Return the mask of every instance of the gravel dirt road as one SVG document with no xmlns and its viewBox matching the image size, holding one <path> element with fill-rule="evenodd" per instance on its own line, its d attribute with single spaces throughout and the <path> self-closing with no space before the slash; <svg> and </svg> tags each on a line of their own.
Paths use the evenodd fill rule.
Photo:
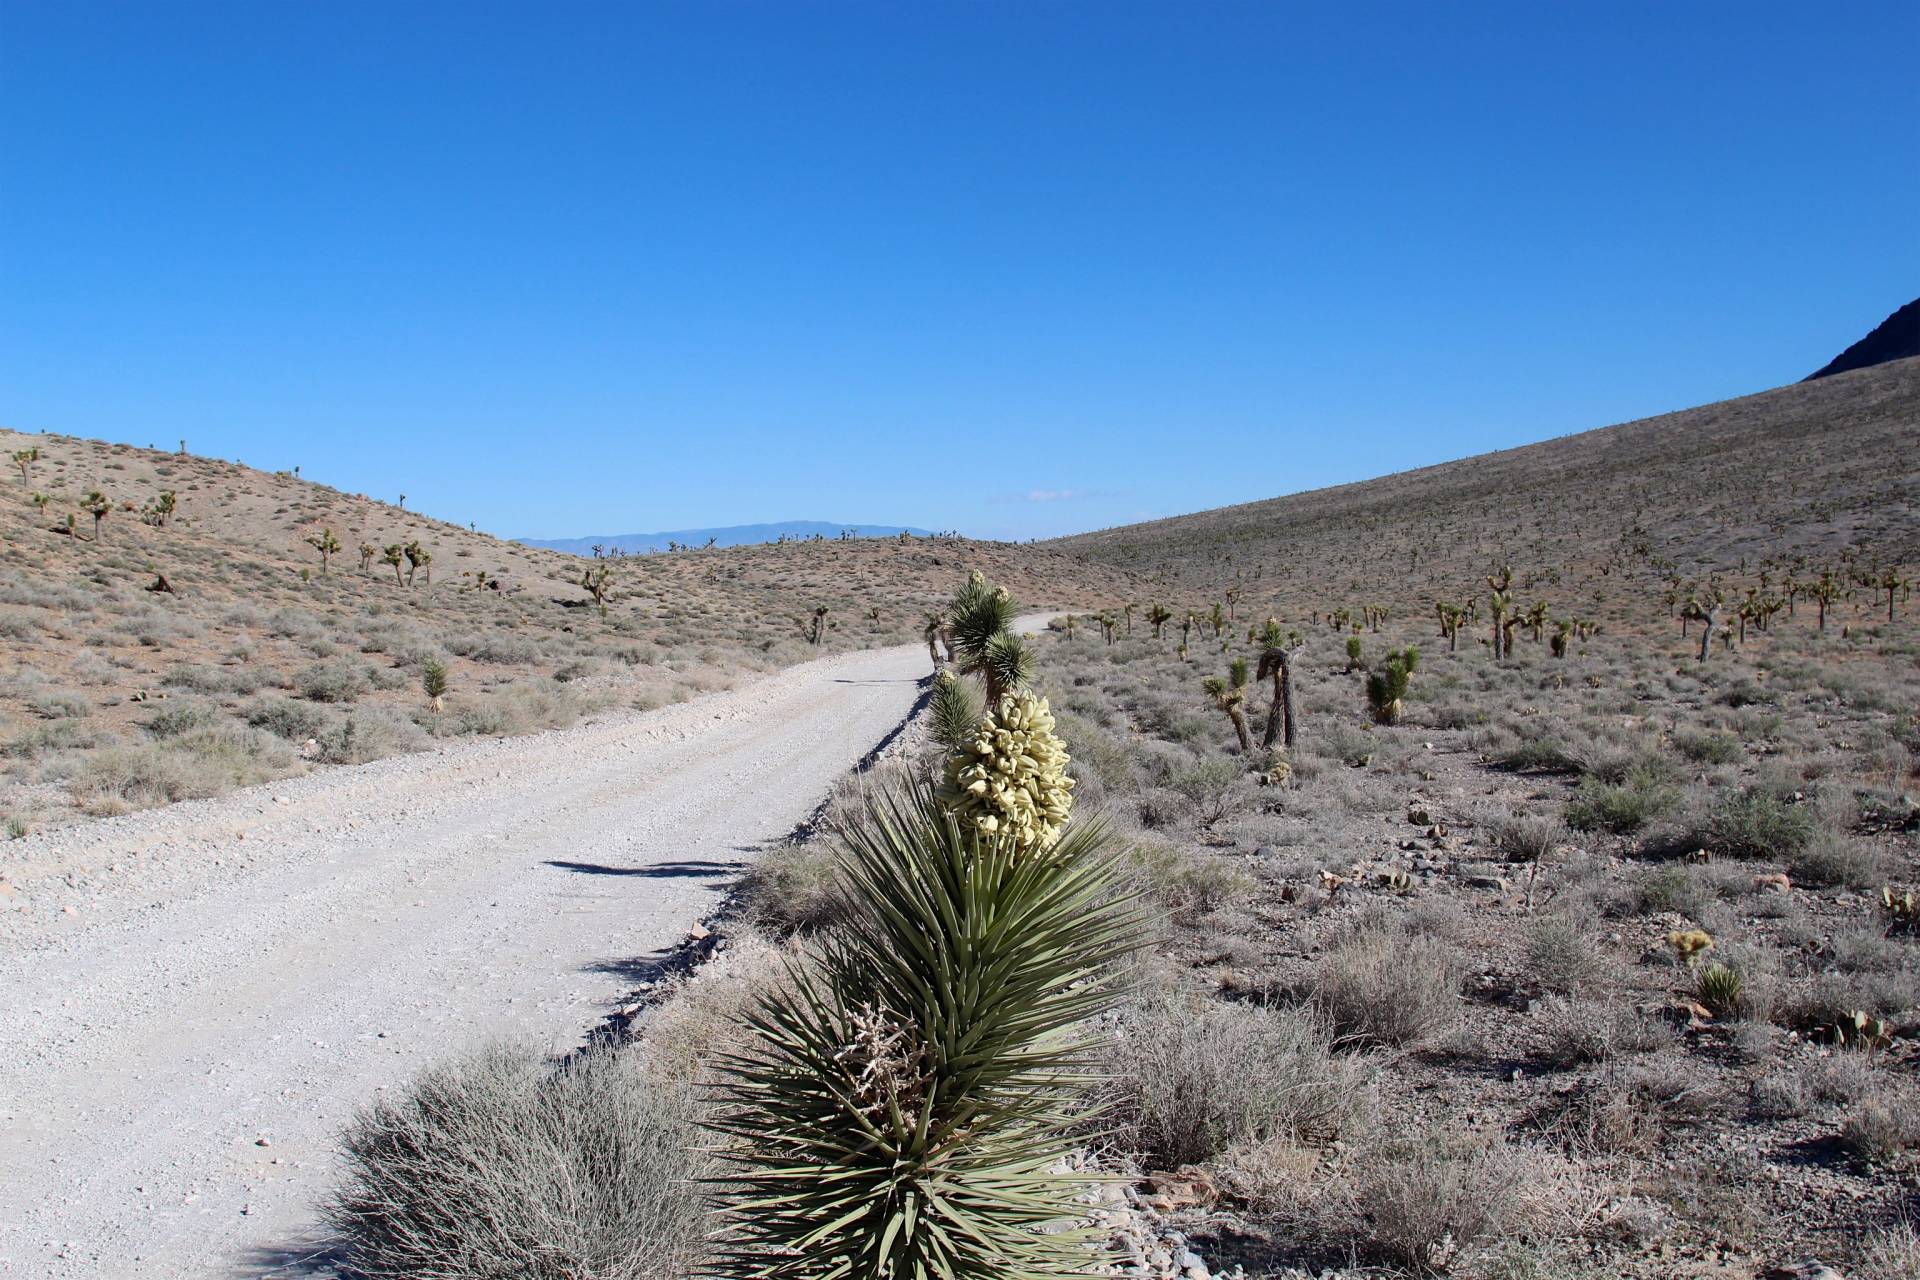
<svg viewBox="0 0 1920 1280">
<path fill-rule="evenodd" d="M 6 845 L 0 919 L 0 1276 L 171 1277 L 298 1275 L 316 1237 L 314 1203 L 330 1182 L 333 1138 L 355 1109 L 449 1052 L 502 1035 L 561 1050 L 575 1045 L 633 983 L 634 962 L 682 940 L 752 853 L 804 820 L 834 782 L 908 717 L 929 664 L 923 648 L 899 648 L 818 660 L 733 691 L 653 712 L 612 714 L 567 730 L 332 770 L 223 797 L 70 828 Z"/>
</svg>

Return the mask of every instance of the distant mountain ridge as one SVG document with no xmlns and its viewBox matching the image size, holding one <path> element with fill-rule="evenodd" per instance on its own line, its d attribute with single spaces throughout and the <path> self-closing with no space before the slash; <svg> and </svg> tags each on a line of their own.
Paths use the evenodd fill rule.
<svg viewBox="0 0 1920 1280">
<path fill-rule="evenodd" d="M 1850 346 L 1827 365 L 1808 377 L 1806 381 L 1920 355 L 1920 298 L 1899 308 L 1864 338 Z"/>
<path fill-rule="evenodd" d="M 521 544 L 589 556 L 597 545 L 604 551 L 618 550 L 629 555 L 669 550 L 669 543 L 702 548 L 711 540 L 716 548 L 776 542 L 783 536 L 789 539 L 808 539 L 818 535 L 832 541 L 848 531 L 861 538 L 895 537 L 904 532 L 916 537 L 934 536 L 927 530 L 905 526 L 857 524 L 807 520 L 797 520 L 760 524 L 554 539 L 518 538 Z"/>
</svg>

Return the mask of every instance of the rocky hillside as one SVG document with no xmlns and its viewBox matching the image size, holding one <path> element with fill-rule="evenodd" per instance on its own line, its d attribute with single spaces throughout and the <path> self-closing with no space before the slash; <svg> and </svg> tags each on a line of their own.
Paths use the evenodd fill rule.
<svg viewBox="0 0 1920 1280">
<path fill-rule="evenodd" d="M 207 794 L 329 762 L 353 762 L 428 746 L 441 737 L 528 731 L 563 723 L 596 704 L 657 706 L 827 651 L 918 641 L 924 609 L 947 598 L 966 569 L 979 567 L 1035 605 L 1091 605 L 1129 593 L 1127 574 L 1047 549 L 956 540 L 823 541 L 686 552 L 598 562 L 518 544 L 286 474 L 270 474 L 223 461 L 73 438 L 0 432 L 0 450 L 9 462 L 0 502 L 0 821 L 17 831 L 72 818 Z M 436 713 L 422 684 L 427 666 L 445 667 L 448 688 Z M 606 571 L 603 610 L 582 575 Z"/>
<path fill-rule="evenodd" d="M 1903 360 L 1725 402 L 1363 482 L 1066 538 L 1048 545 L 1150 578 L 1168 603 L 1190 607 L 1238 590 L 1244 613 L 1292 613 L 1374 603 L 1431 614 L 1436 601 L 1484 592 L 1483 577 L 1494 563 L 1509 563 L 1527 600 L 1545 597 L 1557 613 L 1632 623 L 1645 618 L 1648 599 L 1716 575 L 1744 582 L 1833 568 L 1858 572 L 1887 565 L 1920 564 L 1920 360 Z"/>
</svg>

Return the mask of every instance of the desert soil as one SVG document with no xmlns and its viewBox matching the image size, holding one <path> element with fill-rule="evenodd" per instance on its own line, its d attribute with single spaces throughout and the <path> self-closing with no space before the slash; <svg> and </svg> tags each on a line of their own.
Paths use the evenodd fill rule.
<svg viewBox="0 0 1920 1280">
<path fill-rule="evenodd" d="M 0 905 L 0 1275 L 79 1277 L 296 1274 L 319 1240 L 316 1205 L 333 1175 L 333 1140 L 353 1111 L 452 1051 L 500 1035 L 565 1051 L 632 990 L 647 958 L 684 939 L 744 863 L 806 818 L 839 775 L 885 739 L 910 713 L 929 663 L 923 647 L 901 647 L 822 659 L 682 706 L 610 716 L 531 738 L 475 742 L 51 832 L 11 845 Z"/>
</svg>

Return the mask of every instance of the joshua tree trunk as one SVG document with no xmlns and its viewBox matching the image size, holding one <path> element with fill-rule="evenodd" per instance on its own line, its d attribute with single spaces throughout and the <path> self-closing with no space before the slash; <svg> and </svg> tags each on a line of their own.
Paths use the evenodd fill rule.
<svg viewBox="0 0 1920 1280">
<path fill-rule="evenodd" d="M 1711 641 L 1714 631 L 1718 625 L 1721 611 L 1720 606 L 1716 605 L 1707 609 L 1703 620 L 1698 661 L 1705 663 L 1709 655 Z"/>
<path fill-rule="evenodd" d="M 1295 719 L 1290 670 L 1290 657 L 1281 650 L 1268 659 L 1273 687 L 1273 699 L 1265 731 L 1263 745 L 1271 750 L 1277 737 L 1281 739 L 1284 747 L 1290 751 L 1295 744 Z"/>
<path fill-rule="evenodd" d="M 1251 736 L 1246 716 L 1240 707 L 1236 706 L 1228 709 L 1228 714 L 1237 735 L 1243 756 L 1251 756 Z"/>
</svg>

